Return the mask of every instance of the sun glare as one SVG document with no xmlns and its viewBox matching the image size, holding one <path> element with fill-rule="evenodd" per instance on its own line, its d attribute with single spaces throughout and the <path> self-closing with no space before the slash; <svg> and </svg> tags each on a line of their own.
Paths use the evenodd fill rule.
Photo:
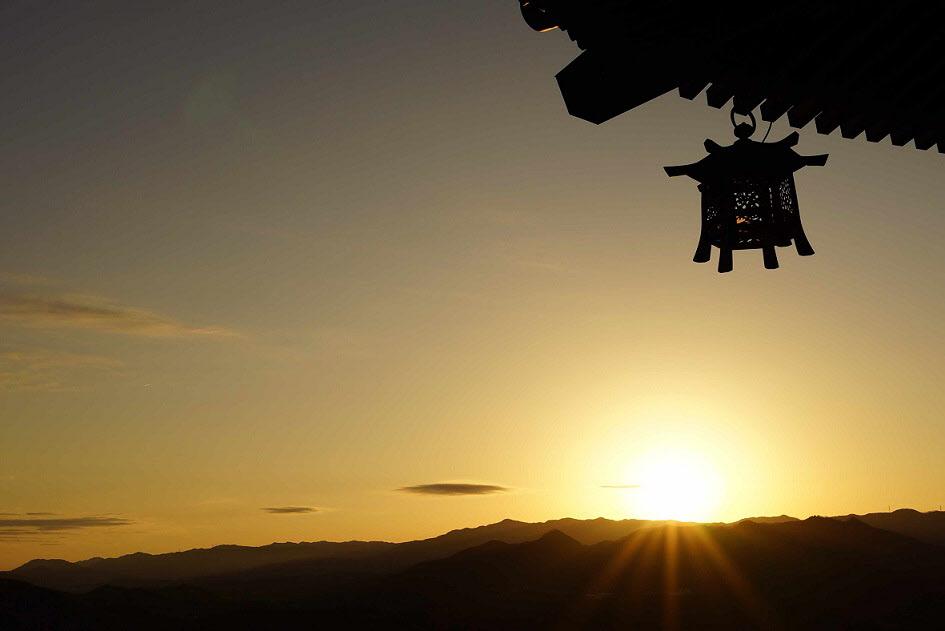
<svg viewBox="0 0 945 631">
<path fill-rule="evenodd" d="M 659 450 L 646 455 L 633 468 L 633 474 L 639 482 L 639 488 L 631 496 L 635 516 L 650 519 L 668 519 L 684 521 L 712 521 L 717 519 L 716 512 L 719 508 L 723 488 L 722 481 L 715 468 L 704 458 L 697 454 L 676 450 Z"/>
</svg>

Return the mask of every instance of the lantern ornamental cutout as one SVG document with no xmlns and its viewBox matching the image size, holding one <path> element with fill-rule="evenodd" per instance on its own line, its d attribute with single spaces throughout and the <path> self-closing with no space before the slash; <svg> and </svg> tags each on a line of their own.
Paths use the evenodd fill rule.
<svg viewBox="0 0 945 631">
<path fill-rule="evenodd" d="M 751 122 L 735 125 L 736 143 L 725 148 L 710 140 L 704 142 L 709 155 L 694 164 L 664 167 L 669 176 L 686 175 L 698 181 L 702 199 L 702 226 L 694 261 L 704 263 L 710 260 L 711 245 L 720 249 L 718 271 L 722 273 L 733 270 L 732 250 L 762 249 L 765 268 L 774 269 L 779 267 L 775 247 L 789 246 L 793 242 L 799 255 L 808 257 L 814 253 L 801 224 L 793 173 L 806 166 L 824 166 L 828 155 L 800 156 L 792 148 L 798 143 L 799 135 L 795 131 L 779 142 L 766 143 L 749 140 L 756 127 L 754 116 L 749 114 Z"/>
</svg>

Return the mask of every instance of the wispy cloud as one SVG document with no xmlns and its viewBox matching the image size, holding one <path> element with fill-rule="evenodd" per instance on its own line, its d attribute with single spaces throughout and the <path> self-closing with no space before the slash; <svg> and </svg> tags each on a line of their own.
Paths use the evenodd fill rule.
<svg viewBox="0 0 945 631">
<path fill-rule="evenodd" d="M 89 529 L 106 528 L 133 525 L 133 521 L 124 518 L 111 516 L 56 517 L 51 513 L 27 513 L 23 515 L 6 516 L 0 519 L 0 541 L 24 541 L 28 540 L 32 541 L 42 537 L 54 535 L 72 534 Z"/>
<path fill-rule="evenodd" d="M 414 494 L 448 496 L 460 496 L 483 495 L 508 492 L 512 489 L 505 487 L 496 485 L 480 484 L 458 483 L 436 483 L 432 484 L 427 484 L 403 487 L 396 490 Z"/>
<path fill-rule="evenodd" d="M 273 514 L 305 514 L 319 512 L 319 509 L 310 507 L 286 506 L 284 507 L 268 507 L 261 509 L 264 511 Z"/>
<path fill-rule="evenodd" d="M 122 362 L 114 358 L 97 355 L 69 353 L 39 349 L 27 350 L 0 350 L 0 391 L 60 391 L 72 389 L 67 385 L 76 371 L 116 372 L 124 366 Z"/>
<path fill-rule="evenodd" d="M 4 272 L 0 271 L 0 282 L 8 284 L 28 286 L 50 286 L 55 284 L 54 280 L 41 276 L 9 272 Z"/>
<path fill-rule="evenodd" d="M 608 489 L 637 489 L 642 487 L 638 484 L 606 484 L 601 486 L 601 488 Z"/>
<path fill-rule="evenodd" d="M 54 379 L 46 379 L 34 375 L 11 371 L 0 370 L 0 391 L 39 392 L 64 392 L 73 389 L 62 382 Z"/>
<path fill-rule="evenodd" d="M 0 318 L 15 324 L 39 328 L 76 328 L 111 333 L 149 337 L 234 337 L 234 333 L 220 327 L 200 327 L 188 325 L 148 310 L 121 305 L 98 297 L 70 294 L 51 296 L 25 294 L 0 289 Z"/>
<path fill-rule="evenodd" d="M 0 362 L 22 365 L 32 370 L 42 370 L 56 368 L 88 368 L 115 369 L 123 366 L 122 362 L 114 358 L 97 355 L 68 353 L 43 350 L 12 350 L 10 351 L 0 351 Z"/>
</svg>

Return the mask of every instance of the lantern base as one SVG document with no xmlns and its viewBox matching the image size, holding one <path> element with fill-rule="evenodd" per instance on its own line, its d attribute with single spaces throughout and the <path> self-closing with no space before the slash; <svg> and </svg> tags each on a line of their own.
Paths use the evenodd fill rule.
<svg viewBox="0 0 945 631">
<path fill-rule="evenodd" d="M 800 256 L 812 256 L 815 252 L 801 227 L 794 239 L 795 248 Z"/>
<path fill-rule="evenodd" d="M 763 249 L 763 253 L 764 267 L 767 269 L 779 269 L 779 264 L 774 246 L 765 246 Z"/>
<path fill-rule="evenodd" d="M 706 241 L 700 241 L 692 260 L 697 263 L 706 263 L 711 261 L 711 253 L 712 247 L 718 248 L 719 252 L 718 272 L 723 274 L 734 270 L 733 254 L 734 250 L 762 250 L 764 265 L 765 269 L 779 269 L 780 265 L 777 255 L 776 247 L 787 247 L 791 245 L 791 239 L 786 242 L 780 242 L 774 245 L 769 245 L 758 247 L 724 247 L 720 244 Z M 794 238 L 793 243 L 799 256 L 812 256 L 815 252 L 806 237 L 802 235 Z"/>
<path fill-rule="evenodd" d="M 718 273 L 724 273 L 731 272 L 733 269 L 733 257 L 731 248 L 726 248 L 722 250 L 721 248 L 718 266 Z"/>
<path fill-rule="evenodd" d="M 705 240 L 700 240 L 694 255 L 693 261 L 697 263 L 705 263 L 711 261 L 711 243 Z"/>
</svg>

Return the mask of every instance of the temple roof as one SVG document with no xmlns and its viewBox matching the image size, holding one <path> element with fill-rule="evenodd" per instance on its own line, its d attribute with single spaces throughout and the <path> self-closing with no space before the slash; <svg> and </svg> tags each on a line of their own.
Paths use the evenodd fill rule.
<svg viewBox="0 0 945 631">
<path fill-rule="evenodd" d="M 902 0 L 884 3 L 811 0 L 771 3 L 620 0 L 520 0 L 525 17 L 534 28 L 545 30 L 558 26 L 584 51 L 556 76 L 570 113 L 598 124 L 673 90 L 690 100 L 704 93 L 710 107 L 731 105 L 743 115 L 759 107 L 763 120 L 772 122 L 786 116 L 793 127 L 802 128 L 814 122 L 819 133 L 828 134 L 838 130 L 846 139 L 864 135 L 873 143 L 888 137 L 899 147 L 913 141 L 918 149 L 945 148 L 945 3 L 925 0 Z"/>
</svg>

